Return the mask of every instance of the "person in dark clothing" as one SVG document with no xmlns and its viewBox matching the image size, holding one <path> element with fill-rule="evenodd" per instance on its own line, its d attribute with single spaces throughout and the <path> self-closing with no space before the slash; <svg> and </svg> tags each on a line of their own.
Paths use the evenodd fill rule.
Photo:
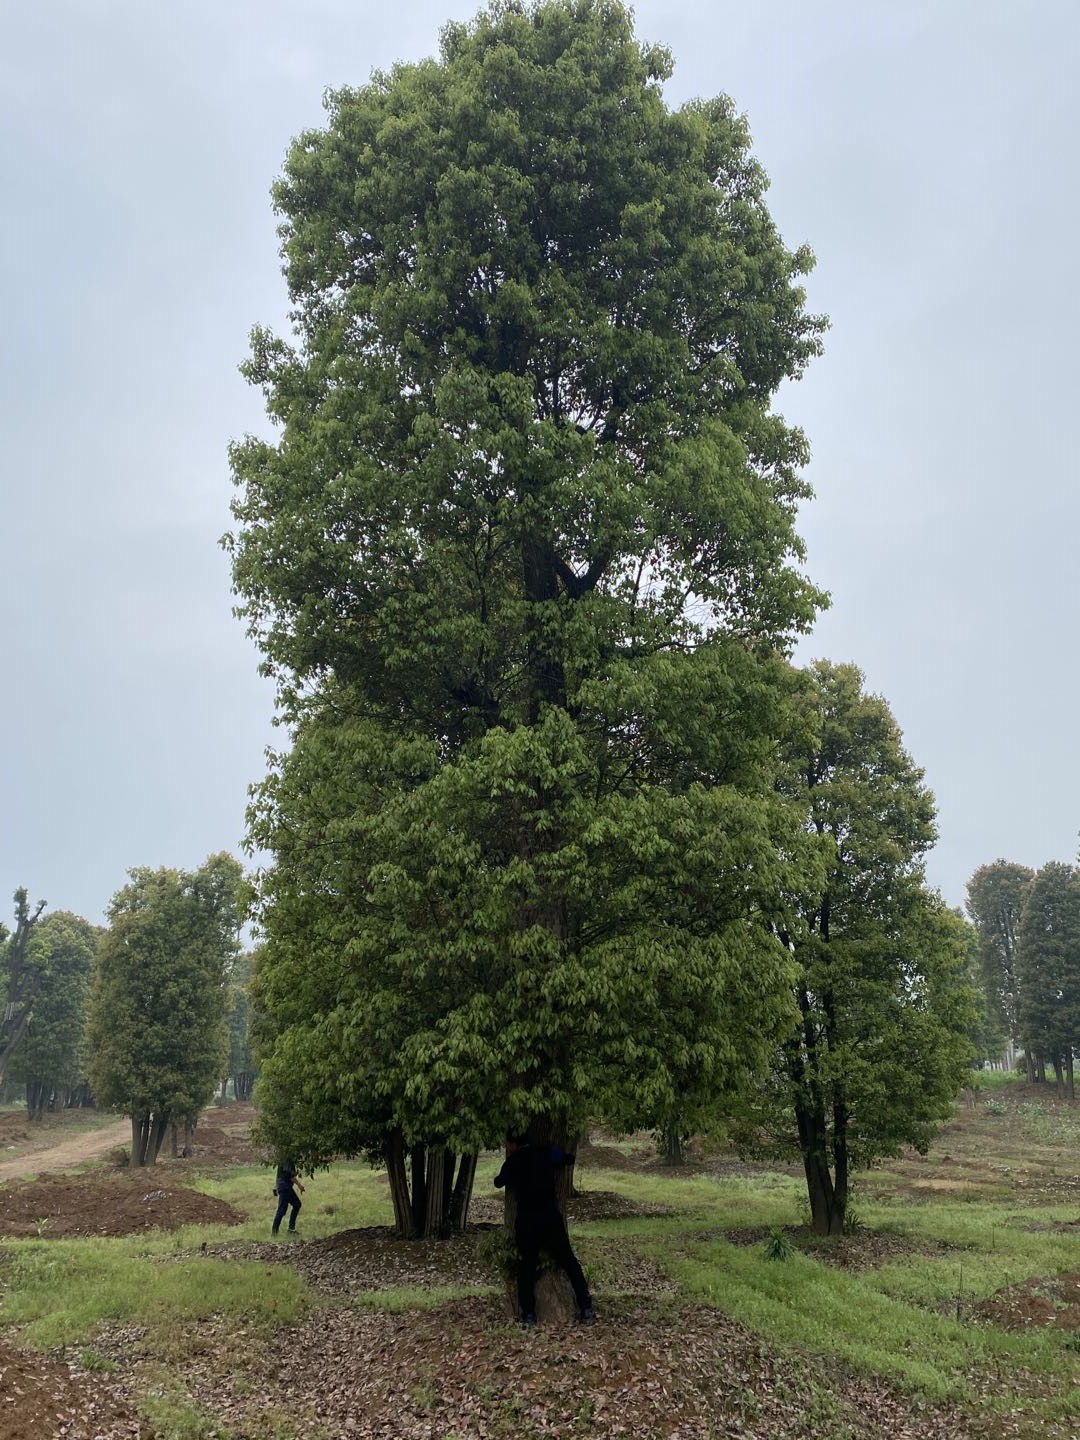
<svg viewBox="0 0 1080 1440">
<path fill-rule="evenodd" d="M 590 1324 L 595 1318 L 595 1310 L 582 1268 L 571 1246 L 565 1221 L 558 1207 L 557 1190 L 558 1171 L 574 1163 L 574 1157 L 557 1146 L 531 1145 L 518 1135 L 507 1139 L 507 1158 L 493 1181 L 496 1187 L 509 1189 L 516 1203 L 515 1240 L 518 1253 L 517 1288 L 522 1324 L 532 1327 L 536 1322 L 535 1291 L 540 1251 L 546 1251 L 558 1267 L 564 1270 L 570 1280 L 582 1320 Z"/>
<path fill-rule="evenodd" d="M 272 1227 L 272 1235 L 276 1236 L 287 1209 L 292 1208 L 287 1231 L 295 1233 L 297 1216 L 302 1204 L 297 1191 L 304 1192 L 304 1186 L 298 1181 L 295 1166 L 292 1161 L 284 1161 L 277 1168 L 274 1192 L 278 1199 L 278 1205 Z"/>
</svg>

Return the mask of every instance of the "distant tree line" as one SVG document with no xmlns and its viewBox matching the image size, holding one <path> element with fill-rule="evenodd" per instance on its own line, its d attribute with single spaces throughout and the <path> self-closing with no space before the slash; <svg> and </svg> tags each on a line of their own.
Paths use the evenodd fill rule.
<svg viewBox="0 0 1080 1440">
<path fill-rule="evenodd" d="M 131 1164 L 152 1163 L 170 1131 L 174 1149 L 188 1145 L 198 1113 L 218 1089 L 249 1099 L 256 1071 L 251 1049 L 250 1000 L 251 959 L 238 945 L 244 905 L 240 865 L 230 855 L 211 856 L 197 871 L 135 869 L 109 906 L 109 926 L 99 927 L 65 910 L 46 914 L 44 902 L 32 907 L 25 890 L 16 891 L 14 928 L 0 928 L 0 1099 L 24 1098 L 30 1119 L 75 1105 L 100 1105 L 132 1116 Z"/>
<path fill-rule="evenodd" d="M 1000 858 L 976 870 L 967 886 L 967 907 L 976 931 L 979 968 L 988 1019 L 986 1052 L 1000 1059 L 1010 1043 L 1021 1048 L 1029 1081 L 1046 1082 L 1051 1072 L 1058 1089 L 1071 1099 L 1075 1097 L 1074 1064 L 1080 1049 L 1080 869 L 1067 863 L 1052 861 L 1037 870 Z"/>
</svg>

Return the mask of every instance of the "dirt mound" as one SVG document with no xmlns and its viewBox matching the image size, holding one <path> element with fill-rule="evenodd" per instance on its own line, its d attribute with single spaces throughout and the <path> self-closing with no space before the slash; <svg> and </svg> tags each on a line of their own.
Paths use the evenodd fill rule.
<svg viewBox="0 0 1080 1440">
<path fill-rule="evenodd" d="M 154 1229 L 173 1229 L 196 1223 L 234 1224 L 246 1218 L 224 1202 L 177 1184 L 173 1177 L 147 1170 L 141 1172 L 99 1173 L 82 1176 L 53 1175 L 36 1180 L 0 1186 L 0 1236 L 56 1238 L 79 1236 L 122 1236 Z"/>
<path fill-rule="evenodd" d="M 388 1226 L 347 1230 L 319 1240 L 299 1241 L 294 1238 L 269 1242 L 235 1242 L 209 1246 L 203 1254 L 224 1259 L 293 1264 L 316 1292 L 337 1295 L 404 1287 L 423 1288 L 448 1285 L 481 1286 L 493 1284 L 496 1278 L 489 1264 L 477 1252 L 478 1235 L 468 1234 L 440 1240 L 401 1241 Z"/>
<path fill-rule="evenodd" d="M 972 1316 L 1006 1330 L 1051 1327 L 1080 1331 L 1080 1273 L 1041 1277 L 1033 1277 L 1023 1282 L 1005 1287 L 974 1307 Z"/>
<path fill-rule="evenodd" d="M 152 1433 L 103 1378 L 73 1375 L 66 1366 L 41 1355 L 16 1349 L 0 1338 L 0 1432 L 6 1440 L 52 1440 L 58 1436 L 68 1440 L 151 1440 Z"/>
</svg>

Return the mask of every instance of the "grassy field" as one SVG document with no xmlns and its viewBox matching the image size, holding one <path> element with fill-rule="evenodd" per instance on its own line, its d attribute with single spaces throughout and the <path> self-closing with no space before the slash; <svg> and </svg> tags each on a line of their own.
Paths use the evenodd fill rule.
<svg viewBox="0 0 1080 1440">
<path fill-rule="evenodd" d="M 805 1228 L 805 1192 L 797 1176 L 733 1172 L 704 1158 L 674 1175 L 625 1145 L 618 1168 L 583 1167 L 582 1189 L 610 1197 L 618 1218 L 575 1221 L 574 1239 L 598 1294 L 602 1322 L 664 1335 L 676 1350 L 689 1316 L 725 1316 L 769 1361 L 810 1377 L 798 1406 L 804 1428 L 771 1431 L 751 1374 L 740 1401 L 740 1428 L 715 1434 L 872 1435 L 847 1413 L 829 1412 L 830 1395 L 869 1385 L 899 1399 L 917 1434 L 920 1406 L 949 1417 L 934 1434 L 1076 1436 L 1080 1431 L 1080 1184 L 1075 1173 L 1080 1110 L 1017 1085 L 987 1088 L 966 1100 L 927 1157 L 908 1155 L 859 1180 L 852 1233 L 836 1243 L 815 1240 Z M 520 1336 L 501 1318 L 498 1286 L 473 1245 L 423 1246 L 421 1263 L 382 1234 L 339 1266 L 331 1237 L 391 1223 L 385 1178 L 351 1163 L 314 1178 L 305 1197 L 300 1241 L 267 1243 L 271 1205 L 267 1172 L 255 1166 L 201 1174 L 193 1183 L 249 1217 L 244 1223 L 112 1239 L 7 1241 L 0 1273 L 0 1324 L 21 1345 L 63 1351 L 85 1369 L 122 1377 L 164 1440 L 267 1434 L 282 1440 L 337 1436 L 333 1420 L 317 1429 L 317 1385 L 298 1408 L 249 1391 L 251 1356 L 353 1327 L 380 1325 L 402 1345 L 473 1333 L 478 1375 L 499 1345 L 519 1356 Z M 434 1413 L 447 1365 L 416 1354 L 400 1435 L 438 1435 Z M 496 1383 L 478 1378 L 468 1404 L 488 1407 L 482 1431 L 474 1417 L 459 1435 L 544 1433 L 524 1412 L 515 1413 Z M 588 1434 L 605 1434 L 603 1396 L 581 1380 Z M 557 1364 L 579 1335 L 543 1338 L 545 1363 Z M 487 1157 L 478 1170 L 477 1195 L 488 1193 L 496 1157 Z M 639 1429 L 637 1434 L 706 1435 L 708 1429 Z M 608 1371 L 596 1354 L 578 1356 L 589 1375 Z"/>
</svg>

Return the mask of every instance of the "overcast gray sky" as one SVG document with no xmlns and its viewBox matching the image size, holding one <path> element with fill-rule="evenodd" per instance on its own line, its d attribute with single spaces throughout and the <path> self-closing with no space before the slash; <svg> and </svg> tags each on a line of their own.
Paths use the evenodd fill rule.
<svg viewBox="0 0 1080 1440">
<path fill-rule="evenodd" d="M 6 680 L 0 717 L 0 918 L 14 885 L 97 920 L 131 865 L 195 865 L 210 851 L 240 846 L 247 786 L 261 775 L 273 698 L 231 608 L 227 562 L 215 543 L 229 523 L 228 439 L 261 425 L 260 403 L 236 374 L 254 321 L 281 325 L 285 304 L 268 191 L 293 134 L 321 122 L 324 86 L 364 82 L 372 68 L 433 52 L 441 23 L 475 13 L 474 0 L 192 0 L 168 6 L 140 0 L 14 0 L 0 8 L 0 417 L 2 421 L 0 612 Z M 771 208 L 789 245 L 809 241 L 819 258 L 810 300 L 833 319 L 825 356 L 780 405 L 810 433 L 816 498 L 801 517 L 812 574 L 834 597 L 803 656 L 855 661 L 890 703 L 939 800 L 941 836 L 929 877 L 956 904 L 974 867 L 1001 855 L 1033 865 L 1076 856 L 1080 806 L 1076 743 L 1080 503 L 1072 453 L 1080 305 L 1076 280 L 1079 8 L 1075 0 L 761 0 L 641 0 L 637 32 L 675 51 L 669 101 L 726 90 L 749 115 L 757 154 L 772 177 Z"/>
</svg>

